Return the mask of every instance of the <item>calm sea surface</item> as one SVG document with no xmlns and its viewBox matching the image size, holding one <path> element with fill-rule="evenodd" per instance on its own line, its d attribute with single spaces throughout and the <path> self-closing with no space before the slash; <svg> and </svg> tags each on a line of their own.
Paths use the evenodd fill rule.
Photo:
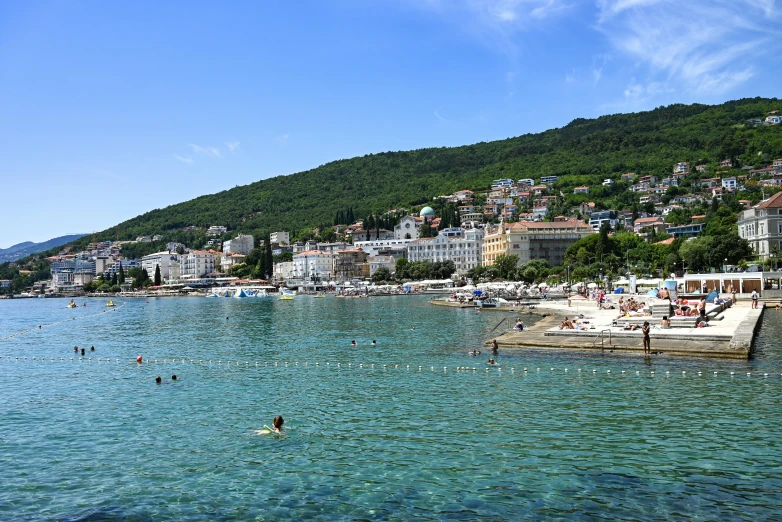
<svg viewBox="0 0 782 522">
<path fill-rule="evenodd" d="M 755 358 L 749 362 L 659 358 L 645 364 L 639 357 L 580 357 L 531 352 L 498 355 L 499 367 L 485 371 L 487 356 L 471 357 L 503 314 L 432 307 L 425 298 L 319 299 L 299 295 L 295 301 L 196 298 L 129 300 L 118 310 L 103 312 L 103 301 L 87 300 L 88 307 L 69 310 L 62 299 L 0 301 L 0 338 L 33 328 L 0 344 L 0 520 L 451 520 L 586 519 L 641 520 L 771 520 L 782 514 L 782 349 L 779 345 L 782 313 L 766 312 Z M 277 415 L 286 418 L 284 435 L 255 435 Z M 87 347 L 89 360 L 74 357 L 73 346 Z"/>
</svg>

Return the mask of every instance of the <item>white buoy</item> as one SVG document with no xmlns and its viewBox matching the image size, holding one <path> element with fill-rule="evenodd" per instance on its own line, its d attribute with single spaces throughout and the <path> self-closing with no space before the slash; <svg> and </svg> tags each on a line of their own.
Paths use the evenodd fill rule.
<svg viewBox="0 0 782 522">
<path fill-rule="evenodd" d="M 624 374 L 625 374 L 625 370 L 622 370 L 621 373 Z"/>
<path fill-rule="evenodd" d="M 609 373 L 610 375 L 611 371 L 610 369 L 606 371 L 608 372 L 606 373 Z"/>
</svg>

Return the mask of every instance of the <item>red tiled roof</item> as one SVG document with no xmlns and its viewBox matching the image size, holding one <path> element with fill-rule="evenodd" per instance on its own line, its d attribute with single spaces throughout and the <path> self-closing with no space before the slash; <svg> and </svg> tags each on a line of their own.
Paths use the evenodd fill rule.
<svg viewBox="0 0 782 522">
<path fill-rule="evenodd" d="M 765 200 L 758 204 L 755 208 L 782 208 L 782 192 L 778 192 L 778 193 Z"/>
</svg>

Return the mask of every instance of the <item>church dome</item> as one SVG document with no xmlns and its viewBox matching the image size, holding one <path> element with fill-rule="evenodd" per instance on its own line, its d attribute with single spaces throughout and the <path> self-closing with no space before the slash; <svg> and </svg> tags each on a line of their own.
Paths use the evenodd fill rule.
<svg viewBox="0 0 782 522">
<path fill-rule="evenodd" d="M 427 206 L 420 211 L 420 217 L 425 218 L 434 217 L 435 215 L 435 211 L 431 207 Z"/>
</svg>

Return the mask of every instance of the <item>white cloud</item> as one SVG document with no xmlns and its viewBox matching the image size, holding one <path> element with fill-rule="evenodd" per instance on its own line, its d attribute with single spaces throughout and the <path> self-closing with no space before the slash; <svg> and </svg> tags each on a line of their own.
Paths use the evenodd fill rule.
<svg viewBox="0 0 782 522">
<path fill-rule="evenodd" d="M 485 45 L 504 54 L 515 55 L 518 51 L 516 33 L 536 27 L 542 19 L 549 18 L 566 10 L 571 5 L 562 0 L 404 0 L 412 7 L 431 11 L 453 23 Z"/>
<path fill-rule="evenodd" d="M 278 145 L 283 146 L 287 145 L 287 144 L 289 140 L 289 134 L 285 133 L 285 134 L 278 135 L 275 139 L 275 141 Z"/>
<path fill-rule="evenodd" d="M 779 47 L 770 44 L 780 36 L 777 28 L 782 14 L 780 9 L 770 0 L 596 0 L 599 13 L 597 27 L 617 51 L 633 59 L 647 71 L 649 83 L 660 82 L 678 90 L 705 95 L 723 93 L 753 77 L 754 64 L 768 51 Z"/>
<path fill-rule="evenodd" d="M 175 154 L 173 157 L 179 161 L 185 164 L 194 164 L 193 160 L 189 157 L 185 157 L 178 155 Z"/>
<path fill-rule="evenodd" d="M 241 143 L 238 141 L 232 141 L 230 142 L 225 142 L 226 147 L 228 148 L 230 152 L 236 152 L 240 147 Z"/>
<path fill-rule="evenodd" d="M 450 120 L 440 115 L 438 111 L 434 110 L 436 111 L 433 111 L 434 116 L 439 120 L 445 122 L 450 122 Z"/>
<path fill-rule="evenodd" d="M 205 146 L 205 147 L 190 143 L 189 145 L 196 154 L 201 154 L 211 156 L 217 158 L 222 158 L 221 152 L 215 147 L 209 146 Z"/>
</svg>

